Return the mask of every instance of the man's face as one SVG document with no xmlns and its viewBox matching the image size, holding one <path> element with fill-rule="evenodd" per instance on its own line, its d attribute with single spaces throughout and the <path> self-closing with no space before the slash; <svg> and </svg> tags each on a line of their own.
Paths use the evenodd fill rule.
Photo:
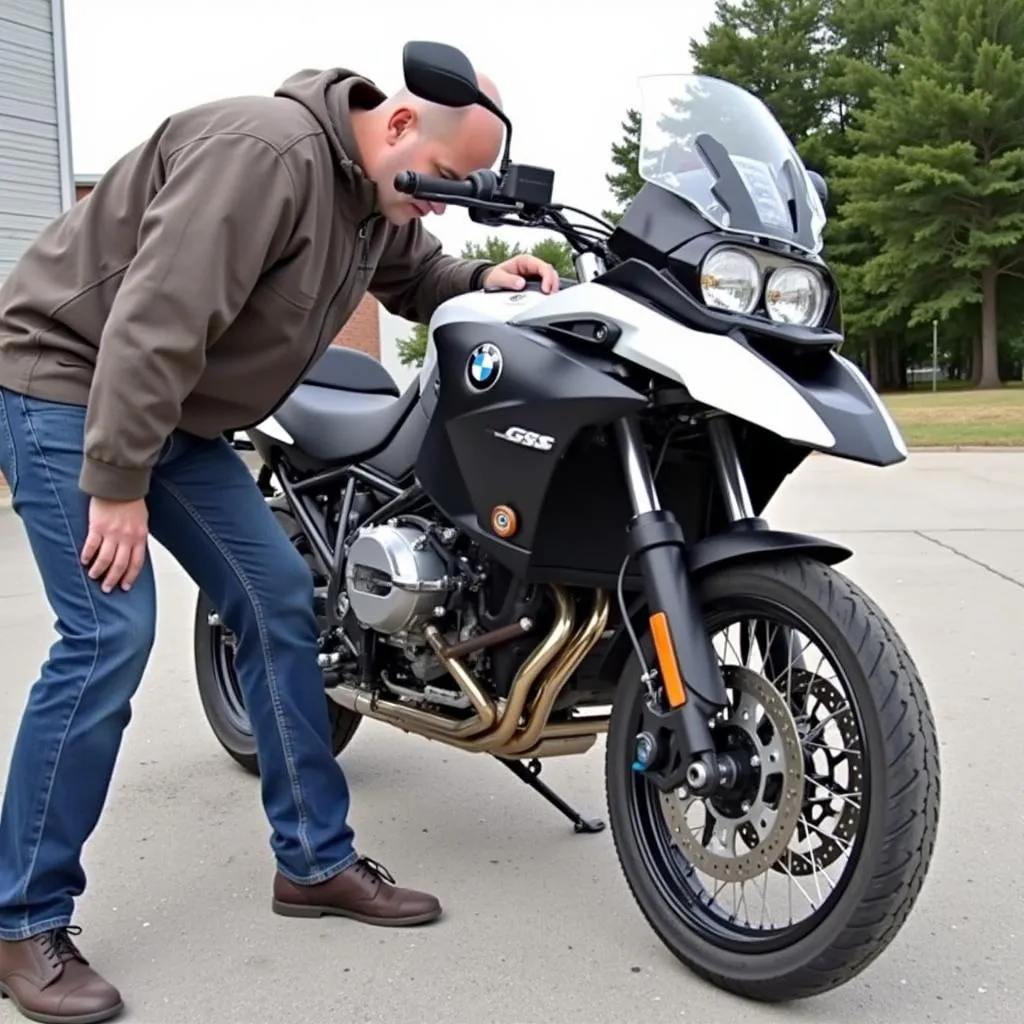
<svg viewBox="0 0 1024 1024">
<path fill-rule="evenodd" d="M 495 130 L 496 120 L 480 108 L 471 108 L 452 131 L 437 132 L 437 125 L 424 125 L 413 109 L 403 107 L 394 112 L 385 127 L 385 135 L 374 173 L 381 212 L 392 223 L 401 225 L 431 213 L 442 214 L 446 205 L 413 197 L 395 190 L 393 182 L 397 173 L 408 170 L 425 175 L 459 180 L 475 170 L 492 167 L 500 153 L 500 126 Z"/>
</svg>

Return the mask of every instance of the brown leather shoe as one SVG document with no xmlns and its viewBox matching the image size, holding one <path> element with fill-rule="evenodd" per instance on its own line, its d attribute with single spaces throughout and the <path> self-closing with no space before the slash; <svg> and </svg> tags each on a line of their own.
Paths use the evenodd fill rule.
<svg viewBox="0 0 1024 1024">
<path fill-rule="evenodd" d="M 43 1024 L 97 1024 L 117 1016 L 124 1007 L 118 991 L 95 972 L 69 936 L 80 933 L 80 927 L 55 929 L 21 941 L 0 941 L 0 997 L 7 997 L 25 1017 Z"/>
<path fill-rule="evenodd" d="M 432 895 L 395 886 L 395 881 L 383 867 L 368 858 L 361 858 L 357 863 L 325 882 L 310 886 L 296 885 L 277 872 L 274 880 L 272 909 L 278 915 L 305 918 L 328 916 L 340 916 L 375 925 L 398 927 L 428 923 L 438 918 L 443 913 L 438 899 Z"/>
</svg>

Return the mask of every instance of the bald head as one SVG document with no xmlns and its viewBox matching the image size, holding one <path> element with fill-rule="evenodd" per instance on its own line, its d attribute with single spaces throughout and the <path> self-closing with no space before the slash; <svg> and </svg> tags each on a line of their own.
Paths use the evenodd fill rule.
<svg viewBox="0 0 1024 1024">
<path fill-rule="evenodd" d="M 478 105 L 461 108 L 454 108 L 424 100 L 403 87 L 377 109 L 385 118 L 407 110 L 414 113 L 421 132 L 425 138 L 455 140 L 464 132 L 472 135 L 483 134 L 500 151 L 504 125 L 491 112 Z M 479 88 L 499 109 L 503 109 L 501 97 L 493 80 L 481 74 L 478 79 Z"/>
<path fill-rule="evenodd" d="M 492 113 L 476 104 L 463 108 L 452 108 L 427 101 L 402 88 L 376 108 L 353 113 L 353 122 L 365 172 L 376 182 L 380 209 L 393 222 L 402 223 L 430 212 L 441 213 L 445 207 L 394 192 L 393 181 L 398 171 L 411 170 L 424 175 L 461 178 L 478 169 L 493 167 L 501 152 L 505 125 Z M 499 109 L 503 109 L 500 94 L 493 80 L 484 75 L 478 75 L 479 88 Z"/>
</svg>

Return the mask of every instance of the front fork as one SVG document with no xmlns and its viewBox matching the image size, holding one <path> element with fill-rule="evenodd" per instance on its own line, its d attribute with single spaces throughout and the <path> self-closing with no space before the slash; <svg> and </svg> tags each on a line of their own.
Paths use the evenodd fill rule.
<svg viewBox="0 0 1024 1024">
<path fill-rule="evenodd" d="M 660 507 L 650 463 L 636 419 L 624 417 L 613 425 L 622 457 L 633 516 L 628 528 L 627 546 L 630 557 L 638 564 L 644 583 L 660 683 L 644 678 L 650 689 L 636 746 L 634 768 L 645 773 L 663 792 L 686 786 L 696 796 L 707 796 L 734 783 L 739 769 L 729 754 L 718 755 L 709 722 L 728 704 L 724 683 L 685 560 L 685 536 L 674 514 Z M 720 416 L 710 420 L 710 441 L 727 514 L 732 522 L 753 519 L 753 512 L 728 422 Z M 590 252 L 577 255 L 574 264 L 580 282 L 594 281 L 605 269 L 602 259 Z"/>
<path fill-rule="evenodd" d="M 622 459 L 633 516 L 628 528 L 628 553 L 638 566 L 644 582 L 659 685 L 649 679 L 641 729 L 637 739 L 634 768 L 647 774 L 664 792 L 684 786 L 695 795 L 704 797 L 735 784 L 738 768 L 730 755 L 717 753 L 709 721 L 727 706 L 727 696 L 717 658 L 705 626 L 702 610 L 686 564 L 684 533 L 674 514 L 660 507 L 648 456 L 636 420 L 628 418 L 617 421 L 614 428 Z M 733 521 L 754 518 L 729 425 L 723 416 L 710 421 L 712 449 L 728 517 Z"/>
</svg>

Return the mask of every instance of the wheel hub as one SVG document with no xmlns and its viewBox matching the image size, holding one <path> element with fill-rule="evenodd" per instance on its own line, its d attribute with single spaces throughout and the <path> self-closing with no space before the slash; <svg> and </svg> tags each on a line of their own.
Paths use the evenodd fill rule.
<svg viewBox="0 0 1024 1024">
<path fill-rule="evenodd" d="M 784 854 L 802 813 L 805 781 L 803 752 L 797 724 L 782 694 L 764 677 L 745 667 L 723 666 L 724 685 L 736 695 L 729 709 L 713 722 L 718 755 L 728 755 L 738 766 L 734 783 L 705 802 L 683 789 L 660 795 L 663 811 L 677 845 L 694 866 L 720 881 L 742 882 L 764 873 Z M 706 819 L 702 828 L 694 828 L 687 815 L 696 804 L 703 804 Z"/>
</svg>

